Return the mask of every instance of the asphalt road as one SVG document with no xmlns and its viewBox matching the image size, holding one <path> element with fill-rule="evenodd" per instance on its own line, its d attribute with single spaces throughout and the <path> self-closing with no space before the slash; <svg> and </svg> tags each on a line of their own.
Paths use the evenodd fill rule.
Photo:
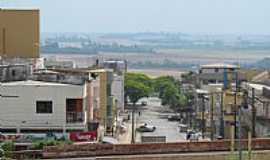
<svg viewBox="0 0 270 160">
<path fill-rule="evenodd" d="M 147 106 L 144 107 L 140 109 L 141 115 L 139 116 L 138 112 L 136 115 L 137 126 L 138 125 L 142 123 L 147 123 L 148 125 L 152 125 L 156 127 L 156 130 L 153 132 L 136 133 L 136 142 L 140 142 L 141 140 L 141 136 L 166 136 L 166 142 L 178 142 L 185 141 L 186 137 L 186 133 L 180 133 L 178 128 L 179 122 L 172 122 L 167 120 L 167 115 L 169 114 L 173 114 L 173 112 L 167 109 L 163 106 L 161 104 L 160 100 L 157 98 L 149 98 L 143 100 L 147 101 Z"/>
</svg>

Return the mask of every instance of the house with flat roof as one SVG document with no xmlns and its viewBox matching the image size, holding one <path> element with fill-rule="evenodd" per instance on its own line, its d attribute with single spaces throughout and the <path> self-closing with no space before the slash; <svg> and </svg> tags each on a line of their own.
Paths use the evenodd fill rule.
<svg viewBox="0 0 270 160">
<path fill-rule="evenodd" d="M 0 116 L 0 132 L 17 132 L 25 133 L 29 132 L 33 133 L 40 132 L 61 132 L 86 131 L 98 131 L 99 125 L 99 120 L 97 116 L 99 112 L 99 78 L 95 79 L 92 79 L 84 83 L 78 84 L 54 82 L 38 81 L 34 80 L 18 81 L 0 83 L 0 107 L 1 111 Z"/>
<path fill-rule="evenodd" d="M 87 130 L 87 115 L 86 97 L 87 97 L 85 85 L 77 85 L 48 82 L 35 81 L 27 80 L 28 81 L 9 82 L 1 83 L 0 92 L 0 106 L 1 110 L 0 115 L 0 132 L 18 132 L 41 131 L 49 131 L 81 130 L 82 131 Z"/>
</svg>

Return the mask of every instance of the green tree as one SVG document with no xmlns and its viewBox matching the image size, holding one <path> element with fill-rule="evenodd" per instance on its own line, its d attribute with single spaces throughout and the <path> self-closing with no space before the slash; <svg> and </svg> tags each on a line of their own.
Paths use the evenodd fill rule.
<svg viewBox="0 0 270 160">
<path fill-rule="evenodd" d="M 183 94 L 181 92 L 181 86 L 180 82 L 173 77 L 171 76 L 161 76 L 163 77 L 159 77 L 153 80 L 153 85 L 154 91 L 158 93 L 163 105 L 167 105 L 172 109 L 176 111 L 180 111 L 181 109 L 187 105 L 187 97 Z"/>
<path fill-rule="evenodd" d="M 128 97 L 131 103 L 136 104 L 136 102 L 140 99 L 144 97 L 148 97 L 149 96 L 151 92 L 151 88 L 143 84 L 143 83 L 132 80 L 129 80 L 125 82 L 125 97 Z"/>
<path fill-rule="evenodd" d="M 151 78 L 143 74 L 137 73 L 126 73 L 125 76 L 125 101 L 127 102 L 128 97 L 130 101 L 134 104 L 140 99 L 144 97 L 148 97 L 152 92 L 152 83 Z"/>
<path fill-rule="evenodd" d="M 142 83 L 147 86 L 150 87 L 152 87 L 152 79 L 146 75 L 141 73 L 126 73 L 125 76 L 125 81 L 133 80 L 134 81 Z"/>
</svg>

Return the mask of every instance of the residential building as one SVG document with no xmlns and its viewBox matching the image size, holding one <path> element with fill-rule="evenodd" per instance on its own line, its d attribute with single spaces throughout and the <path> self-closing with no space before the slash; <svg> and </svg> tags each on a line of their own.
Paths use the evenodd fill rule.
<svg viewBox="0 0 270 160">
<path fill-rule="evenodd" d="M 226 64 L 210 64 L 208 65 L 202 65 L 199 71 L 199 75 L 198 75 L 200 83 L 200 89 L 207 93 L 202 95 L 204 95 L 205 116 L 206 128 L 209 127 L 209 131 L 217 135 L 221 136 L 225 138 L 230 138 L 231 134 L 230 130 L 232 125 L 233 126 L 238 119 L 237 112 L 238 107 L 241 106 L 243 98 L 243 93 L 235 93 L 236 83 L 239 88 L 241 83 L 246 80 L 246 75 L 241 71 L 239 66 Z M 224 87 L 226 84 L 227 88 Z M 237 77 L 237 84 L 236 82 Z"/>
<path fill-rule="evenodd" d="M 12 65 L 0 65 L 0 82 L 17 81 L 27 80 L 30 77 L 32 70 L 31 66 L 26 64 L 14 64 Z"/>
<path fill-rule="evenodd" d="M 242 74 L 237 72 L 239 72 L 240 67 L 235 65 L 225 64 L 209 64 L 207 65 L 201 65 L 199 72 L 199 79 L 201 83 L 201 85 L 216 84 L 221 83 L 222 85 L 224 81 L 224 77 L 225 73 L 227 74 L 228 78 L 229 79 L 233 81 L 234 81 L 236 77 L 236 73 L 238 73 L 237 77 L 239 82 L 245 80 L 245 76 Z"/>
<path fill-rule="evenodd" d="M 126 72 L 127 70 L 127 62 L 124 60 L 104 60 L 106 61 L 102 62 L 101 67 L 105 68 L 106 69 L 113 69 L 114 72 L 118 74 L 122 74 Z"/>
<path fill-rule="evenodd" d="M 5 58 L 38 58 L 39 56 L 40 31 L 39 16 L 39 10 L 21 10 L 1 9 L 0 7 L 0 22 L 1 20 L 0 27 L 0 57 Z"/>
<path fill-rule="evenodd" d="M 73 130 L 86 131 L 87 129 L 87 98 L 86 85 L 78 85 L 58 83 L 26 80 L 28 81 L 9 82 L 1 83 L 0 94 L 0 106 L 1 110 L 0 117 L 0 126 L 1 132 L 10 131 L 24 132 L 39 131 L 61 131 L 65 132 L 65 130 L 69 131 Z"/>
<path fill-rule="evenodd" d="M 49 70 L 51 71 L 64 74 L 70 74 L 81 75 L 84 77 L 99 77 L 99 110 L 95 118 L 99 123 L 102 128 L 107 132 L 113 132 L 115 125 L 116 116 L 115 111 L 115 99 L 113 95 L 112 94 L 113 71 L 109 69 L 101 69 L 81 68 L 74 68 L 72 69 L 53 69 Z"/>
<path fill-rule="evenodd" d="M 254 103 L 256 118 L 256 135 L 259 137 L 266 137 L 269 135 L 270 129 L 270 122 L 269 124 L 270 116 L 270 86 L 263 84 L 252 83 L 246 82 L 248 83 L 245 83 L 241 86 L 246 90 L 247 90 L 249 97 L 249 103 L 247 111 L 245 117 L 246 117 L 245 120 L 246 123 L 251 126 L 252 124 L 252 111 L 253 113 L 252 106 L 252 88 L 254 91 Z"/>
</svg>

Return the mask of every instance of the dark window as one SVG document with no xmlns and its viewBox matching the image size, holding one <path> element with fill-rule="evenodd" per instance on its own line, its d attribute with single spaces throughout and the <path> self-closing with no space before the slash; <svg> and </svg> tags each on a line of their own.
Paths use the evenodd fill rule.
<svg viewBox="0 0 270 160">
<path fill-rule="evenodd" d="M 11 73 L 13 77 L 16 75 L 16 71 L 14 70 L 12 70 L 12 73 Z"/>
<path fill-rule="evenodd" d="M 109 84 L 107 84 L 107 95 L 110 96 L 111 94 L 111 85 Z"/>
<path fill-rule="evenodd" d="M 41 114 L 49 114 L 53 112 L 52 105 L 53 107 L 52 101 L 37 101 L 36 104 L 36 113 Z"/>
<path fill-rule="evenodd" d="M 219 71 L 219 69 L 217 68 L 215 68 L 215 73 L 218 73 Z"/>
<path fill-rule="evenodd" d="M 81 99 L 67 99 L 66 102 L 66 119 L 67 123 L 70 123 L 83 122 L 83 100 Z"/>
</svg>

